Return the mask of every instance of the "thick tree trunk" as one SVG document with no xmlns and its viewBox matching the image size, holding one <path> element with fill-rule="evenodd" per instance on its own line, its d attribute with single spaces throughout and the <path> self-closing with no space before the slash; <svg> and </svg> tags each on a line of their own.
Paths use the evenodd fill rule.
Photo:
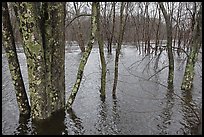
<svg viewBox="0 0 204 137">
<path fill-rule="evenodd" d="M 100 57 L 102 69 L 101 76 L 101 87 L 100 91 L 101 93 L 101 97 L 105 98 L 106 81 L 106 64 L 104 54 L 104 44 L 100 28 L 101 27 L 100 24 L 100 5 L 98 1 L 97 4 L 97 14 L 96 18 L 97 24 L 97 38 L 99 46 Z"/>
<path fill-rule="evenodd" d="M 196 22 L 194 28 L 195 28 L 193 33 L 193 37 L 192 39 L 190 53 L 188 57 L 186 66 L 184 75 L 181 87 L 182 90 L 190 90 L 192 88 L 193 84 L 194 72 L 194 67 L 198 56 L 198 52 L 200 47 L 201 34 L 200 36 L 202 21 L 202 7 L 201 7 L 198 13 Z"/>
<path fill-rule="evenodd" d="M 97 6 L 96 2 L 93 2 L 92 4 L 92 8 L 91 25 L 91 34 L 89 42 L 87 47 L 84 53 L 83 54 L 82 58 L 81 58 L 77 74 L 77 78 L 75 83 L 73 87 L 70 95 L 67 102 L 66 107 L 67 111 L 71 107 L 75 99 L 77 93 L 83 76 L 84 68 L 87 62 L 88 58 L 90 54 L 94 43 L 97 27 L 96 19 L 97 13 Z"/>
<path fill-rule="evenodd" d="M 167 36 L 167 50 L 169 62 L 169 69 L 168 80 L 168 84 L 171 88 L 173 86 L 174 72 L 174 60 L 172 50 L 172 24 L 170 20 L 170 15 L 168 15 L 164 7 L 163 3 L 159 2 L 160 7 L 164 16 L 166 24 Z"/>
<path fill-rule="evenodd" d="M 16 8 L 20 25 L 20 30 L 23 40 L 23 45 L 25 53 L 27 59 L 30 97 L 32 119 L 45 119 L 51 116 L 51 113 L 64 107 L 65 99 L 65 77 L 64 73 L 65 45 L 64 27 L 65 15 L 65 3 L 33 3 L 23 2 L 21 3 L 16 3 L 14 7 Z"/>
<path fill-rule="evenodd" d="M 10 20 L 10 14 L 9 16 L 8 6 L 6 2 L 3 2 L 2 5 L 2 19 L 3 27 L 2 31 L 3 43 L 4 49 L 5 49 L 8 60 L 9 67 L 15 90 L 17 102 L 19 109 L 20 114 L 29 114 L 30 112 L 30 108 L 28 99 L 25 88 L 21 72 L 16 50 L 14 37 L 12 28 Z"/>
<path fill-rule="evenodd" d="M 45 75 L 47 78 L 47 87 L 46 91 L 50 98 L 49 102 L 48 102 L 51 106 L 52 112 L 54 112 L 57 110 L 64 108 L 65 104 L 65 62 L 64 64 L 65 58 L 65 31 L 64 33 L 65 27 L 65 3 L 50 2 L 44 4 L 45 12 L 43 17 L 45 22 L 43 22 L 44 28 L 44 32 L 42 32 L 42 35 L 44 35 L 44 48 L 45 54 L 44 52 L 45 57 L 46 71 Z M 48 15 L 48 17 L 45 16 Z"/>
<path fill-rule="evenodd" d="M 23 39 L 23 45 L 25 53 L 27 60 L 28 68 L 29 88 L 30 97 L 31 109 L 31 114 L 33 119 L 37 118 L 38 119 L 44 119 L 50 116 L 51 112 L 47 111 L 48 104 L 47 103 L 47 98 L 48 96 L 45 91 L 46 89 L 45 82 L 46 84 L 45 77 L 44 51 L 42 44 L 42 38 L 40 29 L 38 26 L 37 17 L 35 8 L 35 3 L 27 3 L 23 2 L 21 3 L 16 3 L 19 11 L 18 16 L 20 23 L 20 31 L 22 35 Z"/>
<path fill-rule="evenodd" d="M 116 90 L 118 79 L 118 67 L 119 59 L 120 51 L 123 39 L 124 31 L 124 25 L 125 25 L 123 20 L 124 16 L 123 14 L 125 3 L 123 2 L 121 3 L 120 14 L 120 22 L 119 26 L 120 24 L 119 28 L 120 26 L 119 30 L 120 28 L 119 32 L 119 36 L 117 46 L 116 52 L 115 63 L 114 79 L 112 93 L 113 96 L 117 95 L 116 94 Z"/>
</svg>

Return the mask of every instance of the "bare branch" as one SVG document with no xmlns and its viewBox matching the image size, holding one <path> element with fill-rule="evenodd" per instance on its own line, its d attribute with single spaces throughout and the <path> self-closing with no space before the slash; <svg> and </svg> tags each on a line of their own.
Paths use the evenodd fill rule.
<svg viewBox="0 0 204 137">
<path fill-rule="evenodd" d="M 82 16 L 91 16 L 91 14 L 82 14 L 75 16 L 66 26 L 66 28 L 76 19 Z"/>
</svg>

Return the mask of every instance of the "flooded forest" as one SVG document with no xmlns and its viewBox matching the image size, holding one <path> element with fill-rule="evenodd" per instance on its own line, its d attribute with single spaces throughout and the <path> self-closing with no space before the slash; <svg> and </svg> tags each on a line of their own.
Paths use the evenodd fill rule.
<svg viewBox="0 0 204 137">
<path fill-rule="evenodd" d="M 2 2 L 2 135 L 202 135 L 202 2 L 197 2 Z"/>
</svg>

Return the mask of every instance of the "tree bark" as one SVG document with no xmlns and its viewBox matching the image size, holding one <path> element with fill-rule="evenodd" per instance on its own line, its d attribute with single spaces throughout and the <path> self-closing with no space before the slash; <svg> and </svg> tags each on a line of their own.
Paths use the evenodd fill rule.
<svg viewBox="0 0 204 137">
<path fill-rule="evenodd" d="M 27 60 L 28 72 L 29 84 L 29 88 L 31 107 L 31 112 L 32 118 L 37 120 L 41 119 L 45 119 L 51 116 L 51 113 L 64 107 L 65 97 L 65 78 L 64 71 L 65 49 L 64 23 L 65 19 L 65 3 L 40 3 L 18 2 L 13 6 L 16 8 L 18 19 L 20 23 L 20 31 L 22 36 L 23 42 L 23 46 Z"/>
<path fill-rule="evenodd" d="M 14 86 L 16 95 L 17 102 L 19 109 L 20 114 L 29 114 L 30 112 L 30 108 L 28 99 L 25 88 L 21 72 L 17 54 L 16 49 L 16 47 L 13 32 L 8 9 L 8 6 L 6 2 L 3 2 L 2 5 L 2 19 L 3 27 L 2 31 L 3 41 L 3 45 L 6 52 L 6 54 L 8 61 L 10 71 Z"/>
<path fill-rule="evenodd" d="M 157 53 L 159 44 L 160 30 L 159 32 L 161 22 L 161 18 L 160 9 L 159 12 L 159 20 L 157 21 L 159 21 L 157 25 L 156 33 L 155 46 L 155 56 Z"/>
<path fill-rule="evenodd" d="M 89 42 L 85 51 L 83 54 L 81 59 L 80 62 L 77 74 L 77 78 L 75 83 L 73 87 L 70 95 L 66 104 L 66 109 L 68 110 L 72 105 L 75 99 L 77 93 L 79 89 L 80 84 L 83 76 L 84 68 L 87 62 L 89 56 L 91 52 L 95 39 L 96 32 L 97 28 L 96 18 L 97 14 L 97 6 L 96 2 L 93 2 L 92 4 L 92 8 L 91 25 L 91 33 Z"/>
<path fill-rule="evenodd" d="M 169 62 L 169 67 L 168 82 L 168 86 L 172 87 L 173 86 L 174 72 L 174 59 L 172 51 L 172 24 L 170 20 L 170 16 L 171 15 L 167 14 L 166 8 L 165 10 L 164 6 L 162 2 L 159 2 L 160 8 L 161 9 L 165 19 L 166 24 L 167 38 L 167 50 Z"/>
<path fill-rule="evenodd" d="M 44 50 L 42 46 L 42 37 L 40 32 L 40 28 L 38 26 L 37 17 L 34 3 L 27 3 L 24 2 L 20 3 L 16 3 L 18 10 L 19 11 L 18 16 L 20 23 L 20 31 L 22 35 L 23 41 L 23 46 L 27 60 L 28 69 L 29 87 L 30 98 L 31 108 L 31 114 L 33 119 L 37 118 L 41 119 L 45 119 L 46 117 L 50 116 L 50 112 L 46 112 L 47 104 L 47 95 L 45 91 L 45 78 L 44 74 L 45 70 L 44 57 Z"/>
<path fill-rule="evenodd" d="M 65 31 L 64 33 L 65 27 L 65 4 L 64 2 L 60 3 L 56 2 L 50 2 L 46 3 L 43 3 L 43 7 L 45 8 L 43 17 L 44 19 L 42 26 L 44 25 L 44 32 L 42 31 L 43 38 L 44 42 L 44 48 L 45 54 L 44 52 L 45 57 L 46 71 L 45 75 L 47 78 L 46 77 L 47 82 L 47 86 L 46 91 L 50 98 L 49 103 L 51 106 L 51 112 L 55 112 L 57 110 L 64 108 L 65 104 Z M 57 33 L 60 32 L 62 33 Z"/>
<path fill-rule="evenodd" d="M 112 45 L 114 37 L 115 25 L 115 8 L 116 2 L 113 2 L 112 4 L 113 14 L 112 27 L 111 33 L 110 36 L 110 40 L 108 42 L 108 53 L 111 54 L 112 54 Z"/>
<path fill-rule="evenodd" d="M 124 20 L 123 22 L 124 18 L 123 13 L 125 5 L 125 3 L 123 2 L 121 3 L 120 14 L 120 22 L 119 26 L 120 25 L 119 27 L 120 31 L 119 29 L 119 34 L 117 46 L 116 52 L 115 63 L 114 79 L 112 93 L 113 97 L 114 96 L 116 95 L 116 90 L 118 78 L 118 67 L 119 59 L 120 51 L 123 39 L 124 31 Z"/>
<path fill-rule="evenodd" d="M 194 26 L 193 38 L 192 38 L 190 53 L 188 57 L 186 66 L 183 79 L 181 87 L 182 90 L 190 90 L 192 88 L 193 84 L 193 80 L 195 72 L 194 71 L 195 64 L 198 56 L 198 52 L 200 47 L 201 30 L 202 20 L 202 4 L 201 6 L 197 16 L 197 19 Z"/>
<path fill-rule="evenodd" d="M 101 97 L 105 98 L 106 81 L 106 63 L 104 55 L 104 42 L 102 36 L 100 26 L 101 28 L 100 21 L 100 5 L 98 1 L 97 4 L 97 14 L 96 18 L 97 24 L 97 37 L 99 46 L 99 50 L 101 63 L 102 68 L 101 77 L 101 87 L 100 91 L 101 93 Z"/>
</svg>

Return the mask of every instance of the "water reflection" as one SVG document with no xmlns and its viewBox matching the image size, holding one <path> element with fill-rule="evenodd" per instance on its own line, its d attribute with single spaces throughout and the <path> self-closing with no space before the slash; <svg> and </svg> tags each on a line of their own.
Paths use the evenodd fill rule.
<svg viewBox="0 0 204 137">
<path fill-rule="evenodd" d="M 171 121 L 173 113 L 172 109 L 174 105 L 174 100 L 175 102 L 173 95 L 174 92 L 172 86 L 171 87 L 170 85 L 171 89 L 168 89 L 166 93 L 166 103 L 162 111 L 160 116 L 162 121 L 161 125 L 159 125 L 161 124 L 157 125 L 159 129 L 160 133 L 159 134 L 165 135 L 170 133 L 168 131 L 170 124 L 171 126 L 172 120 Z"/>
<path fill-rule="evenodd" d="M 67 112 L 61 112 L 44 123 L 33 123 L 30 117 L 22 117 L 18 118 L 18 105 L 17 107 L 14 91 L 11 80 L 6 56 L 2 56 L 2 61 L 4 65 L 2 65 L 2 86 L 2 133 L 5 134 L 27 135 L 34 134 L 56 134 L 60 135 L 81 134 L 158 134 L 197 134 L 202 132 L 201 125 L 199 133 L 197 127 L 198 121 L 190 106 L 196 109 L 196 104 L 192 105 L 193 101 L 198 104 L 202 102 L 201 91 L 202 90 L 200 78 L 195 80 L 194 88 L 191 93 L 183 92 L 185 93 L 180 92 L 179 88 L 185 65 L 183 63 L 184 57 L 177 61 L 175 56 L 175 71 L 174 92 L 178 94 L 184 100 L 184 102 L 179 98 L 169 91 L 164 91 L 164 87 L 159 85 L 158 83 L 164 83 L 167 81 L 168 69 L 164 69 L 158 73 L 157 72 L 162 69 L 164 65 L 168 65 L 167 55 L 164 50 L 160 55 L 159 51 L 154 61 L 153 59 L 148 57 L 143 54 L 140 56 L 129 47 L 124 47 L 122 52 L 125 53 L 121 56 L 121 60 L 127 67 L 130 63 L 134 63 L 131 68 L 136 76 L 140 76 L 146 79 L 151 77 L 150 81 L 153 82 L 147 83 L 142 79 L 127 75 L 123 67 L 120 67 L 120 78 L 118 79 L 125 81 L 124 82 L 119 85 L 125 89 L 126 93 L 119 90 L 116 98 L 111 96 L 111 92 L 114 72 L 114 62 L 115 52 L 111 55 L 106 54 L 107 68 L 107 85 L 106 89 L 107 93 L 106 100 L 99 99 L 96 89 L 100 82 L 96 82 L 96 76 L 90 78 L 90 83 L 91 88 L 83 88 L 81 93 L 78 97 L 78 101 L 75 105 L 75 112 L 71 109 Z M 71 86 L 75 81 L 77 70 L 81 56 L 80 50 L 73 50 L 73 53 L 66 52 L 66 91 L 70 90 Z M 26 61 L 24 54 L 19 54 L 20 66 L 21 64 L 25 84 L 28 88 L 27 76 Z M 96 49 L 90 54 L 92 54 L 89 62 L 87 72 L 90 72 L 91 66 L 97 64 L 98 49 Z M 146 108 L 154 111 L 143 113 L 133 113 L 145 109 Z M 140 88 L 138 84 L 142 84 L 145 88 L 145 89 Z M 125 85 L 126 81 L 132 83 L 132 85 Z M 200 73 L 201 67 L 195 73 Z M 90 104 L 90 107 L 83 107 L 88 105 L 86 104 Z M 91 95 L 91 99 L 86 97 Z M 146 94 L 148 90 L 150 94 Z M 136 97 L 138 98 L 136 103 Z"/>
<path fill-rule="evenodd" d="M 99 109 L 98 119 L 97 123 L 95 125 L 98 132 L 98 134 L 102 134 L 102 135 L 106 133 L 103 131 L 107 131 L 108 130 L 103 128 L 106 128 L 107 124 L 108 124 L 106 120 L 107 118 L 107 113 L 108 109 L 107 111 L 107 105 L 104 98 L 100 96 L 100 102 L 99 107 L 100 111 Z"/>
<path fill-rule="evenodd" d="M 72 108 L 70 108 L 67 112 L 66 120 L 65 124 L 66 122 L 66 129 L 64 129 L 68 132 L 70 133 L 68 134 L 73 134 L 80 135 L 84 134 L 85 131 L 83 125 L 82 126 L 82 122 L 81 118 L 77 117 L 77 116 Z"/>
<path fill-rule="evenodd" d="M 20 115 L 19 118 L 19 125 L 14 132 L 15 135 L 57 135 L 68 134 L 64 132 L 66 127 L 65 126 L 64 122 L 65 114 L 64 109 L 63 109 L 53 113 L 53 115 L 51 117 L 45 120 L 37 121 L 32 119 L 30 115 Z"/>
<path fill-rule="evenodd" d="M 118 110 L 119 106 L 118 107 L 116 96 L 114 96 L 113 99 L 112 109 L 108 109 L 110 108 L 106 101 L 104 98 L 100 98 L 100 102 L 98 114 L 98 119 L 96 123 L 95 122 L 95 127 L 97 131 L 96 135 L 97 134 L 102 135 L 115 135 L 120 133 L 121 131 L 118 126 L 119 126 L 120 120 L 120 118 Z"/>
<path fill-rule="evenodd" d="M 46 135 L 59 135 L 66 134 L 68 133 L 64 133 L 66 127 L 64 123 L 65 116 L 65 112 L 63 108 L 62 110 L 60 110 L 54 113 L 53 114 L 51 117 L 45 120 L 41 121 L 32 121 L 32 122 L 33 133 L 31 134 Z"/>
<path fill-rule="evenodd" d="M 27 124 L 29 124 L 31 120 L 30 115 L 20 115 L 19 118 L 19 125 L 16 129 L 16 131 L 14 131 L 14 135 L 25 135 L 29 134 L 29 125 Z"/>
<path fill-rule="evenodd" d="M 183 130 L 183 134 L 191 135 L 192 134 L 201 134 L 201 132 L 199 128 L 200 128 L 201 120 L 200 122 L 200 117 L 198 112 L 199 110 L 198 111 L 198 106 L 193 102 L 192 98 L 192 94 L 191 92 L 193 91 L 188 90 L 190 91 L 182 91 L 182 96 L 183 100 L 182 105 L 183 117 L 183 121 L 179 122 L 183 125 L 184 125 L 182 129 Z M 198 133 L 199 131 L 200 133 Z"/>
<path fill-rule="evenodd" d="M 118 104 L 116 96 L 112 96 L 113 98 L 111 99 L 113 99 L 112 114 L 113 120 L 114 130 L 115 134 L 117 134 L 121 133 L 121 131 L 119 127 L 118 126 L 120 122 L 119 108 L 120 108 Z"/>
</svg>

